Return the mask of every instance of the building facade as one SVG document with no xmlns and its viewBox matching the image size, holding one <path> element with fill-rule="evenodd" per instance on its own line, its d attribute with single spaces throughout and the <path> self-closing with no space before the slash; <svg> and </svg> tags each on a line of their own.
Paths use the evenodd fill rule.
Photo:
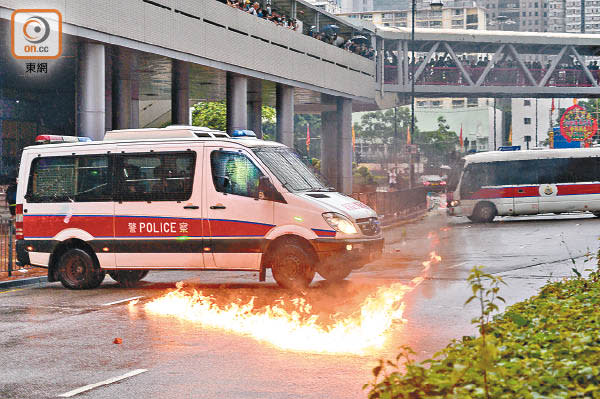
<svg viewBox="0 0 600 399">
<path fill-rule="evenodd" d="M 439 11 L 432 10 L 428 4 L 421 4 L 417 6 L 415 25 L 418 28 L 462 29 L 473 29 L 477 30 L 486 29 L 486 14 L 485 9 L 477 6 L 473 2 L 468 6 L 452 7 L 454 6 L 445 7 Z M 358 19 L 371 21 L 376 25 L 390 27 L 410 27 L 412 24 L 412 16 L 410 8 L 408 7 L 394 9 L 351 12 L 343 12 L 338 15 L 353 19 Z"/>
</svg>

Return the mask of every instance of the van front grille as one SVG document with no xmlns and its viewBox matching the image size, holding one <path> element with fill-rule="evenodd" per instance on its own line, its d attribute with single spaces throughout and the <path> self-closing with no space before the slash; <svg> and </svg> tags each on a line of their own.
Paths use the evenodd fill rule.
<svg viewBox="0 0 600 399">
<path fill-rule="evenodd" d="M 380 223 L 377 217 L 371 217 L 358 219 L 356 221 L 363 234 L 369 236 L 373 236 L 378 235 L 381 231 Z"/>
</svg>

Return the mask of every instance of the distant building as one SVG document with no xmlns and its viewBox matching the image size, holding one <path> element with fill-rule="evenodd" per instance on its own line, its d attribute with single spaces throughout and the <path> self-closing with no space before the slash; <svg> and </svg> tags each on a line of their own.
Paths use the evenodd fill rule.
<svg viewBox="0 0 600 399">
<path fill-rule="evenodd" d="M 415 27 L 420 28 L 463 29 L 470 29 L 479 30 L 486 29 L 486 20 L 485 9 L 478 7 L 472 1 L 471 6 L 459 7 L 445 7 L 440 11 L 431 10 L 428 4 L 419 6 L 416 11 Z M 393 8 L 388 10 L 381 10 L 350 12 L 343 12 L 338 15 L 353 19 L 369 20 L 376 25 L 390 27 L 410 27 L 412 23 L 412 19 L 411 10 L 407 8 Z"/>
<path fill-rule="evenodd" d="M 321 9 L 324 11 L 332 14 L 336 14 L 341 12 L 342 10 L 342 4 L 340 1 L 334 0 L 309 0 L 307 1 L 316 7 Z"/>
<path fill-rule="evenodd" d="M 572 106 L 572 99 L 555 99 L 555 108 L 551 119 L 552 99 L 519 98 L 511 100 L 512 145 L 520 145 L 524 150 L 526 146 L 525 136 L 531 136 L 530 148 L 540 146 L 548 137 L 548 132 L 556 123 L 560 118 L 559 109 L 564 109 Z M 538 140 L 536 144 L 536 131 Z"/>
<path fill-rule="evenodd" d="M 486 9 L 486 13 L 488 29 L 512 31 L 535 32 L 545 32 L 549 31 L 549 4 L 552 0 L 481 0 L 478 4 Z"/>
</svg>

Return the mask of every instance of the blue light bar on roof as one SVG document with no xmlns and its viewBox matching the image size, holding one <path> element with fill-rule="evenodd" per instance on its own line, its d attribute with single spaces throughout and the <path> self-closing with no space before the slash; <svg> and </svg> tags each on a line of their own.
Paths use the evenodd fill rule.
<svg viewBox="0 0 600 399">
<path fill-rule="evenodd" d="M 502 146 L 498 147 L 498 151 L 516 151 L 521 150 L 521 146 L 517 145 L 515 146 Z"/>
<path fill-rule="evenodd" d="M 256 138 L 256 134 L 251 130 L 243 129 L 238 129 L 233 131 L 232 136 L 234 138 Z"/>
</svg>

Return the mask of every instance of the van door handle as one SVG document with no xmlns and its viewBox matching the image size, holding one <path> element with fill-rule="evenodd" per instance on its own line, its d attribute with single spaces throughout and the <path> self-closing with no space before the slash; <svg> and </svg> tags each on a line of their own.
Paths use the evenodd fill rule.
<svg viewBox="0 0 600 399">
<path fill-rule="evenodd" d="M 210 209 L 226 209 L 226 206 L 222 205 L 218 204 L 220 205 L 214 205 L 210 206 Z"/>
<path fill-rule="evenodd" d="M 520 193 L 524 193 L 524 189 L 518 189 L 517 192 Z"/>
<path fill-rule="evenodd" d="M 186 209 L 199 209 L 199 206 L 193 205 L 187 205 L 182 208 Z"/>
</svg>

